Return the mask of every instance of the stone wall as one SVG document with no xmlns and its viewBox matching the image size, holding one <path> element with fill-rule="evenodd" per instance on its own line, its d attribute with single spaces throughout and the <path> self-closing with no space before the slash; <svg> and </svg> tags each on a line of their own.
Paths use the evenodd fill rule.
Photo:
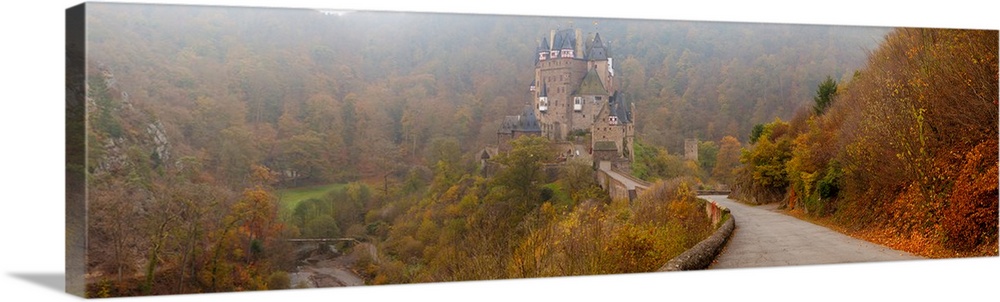
<svg viewBox="0 0 1000 302">
<path fill-rule="evenodd" d="M 706 201 L 706 211 L 712 219 L 714 225 L 722 224 L 714 233 L 683 253 L 670 260 L 657 271 L 671 271 L 698 270 L 707 268 L 721 251 L 732 234 L 735 227 L 735 218 L 729 215 L 729 210 L 711 201 Z"/>
<path fill-rule="evenodd" d="M 601 161 L 595 175 L 597 182 L 603 189 L 607 190 L 612 199 L 625 199 L 630 201 L 634 200 L 651 185 L 647 182 L 643 181 L 613 167 L 612 163 L 608 161 Z M 639 184 L 631 188 L 622 181 L 610 175 L 607 171 L 612 171 L 625 178 Z"/>
</svg>

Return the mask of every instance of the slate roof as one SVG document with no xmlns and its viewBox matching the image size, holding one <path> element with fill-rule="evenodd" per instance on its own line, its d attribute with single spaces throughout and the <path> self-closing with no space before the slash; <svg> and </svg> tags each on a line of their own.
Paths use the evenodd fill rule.
<svg viewBox="0 0 1000 302">
<path fill-rule="evenodd" d="M 517 126 L 518 122 L 518 116 L 505 116 L 504 120 L 502 121 L 499 129 L 498 130 L 498 134 L 511 134 Z"/>
<path fill-rule="evenodd" d="M 564 50 L 566 49 L 570 49 L 570 50 L 574 49 L 575 43 L 575 38 L 566 38 L 562 40 L 562 46 L 559 48 Z"/>
<path fill-rule="evenodd" d="M 631 107 L 631 103 L 626 99 L 622 93 L 616 91 L 614 95 L 609 98 L 609 114 L 617 117 L 619 123 L 624 124 L 631 123 L 632 117 Z"/>
<path fill-rule="evenodd" d="M 544 38 L 539 46 L 538 45 L 537 52 L 546 52 L 550 50 L 549 45 L 547 38 L 542 37 Z"/>
<path fill-rule="evenodd" d="M 567 46 L 571 49 L 575 49 L 576 41 L 576 37 L 574 29 L 564 29 L 556 32 L 553 38 L 551 49 L 561 49 Z"/>
<path fill-rule="evenodd" d="M 575 95 L 608 95 L 607 89 L 604 86 L 595 68 L 591 68 L 584 77 Z"/>
<path fill-rule="evenodd" d="M 524 132 L 541 132 L 540 126 L 537 118 L 535 115 L 534 109 L 530 106 L 525 106 L 525 112 L 521 115 L 520 115 L 518 120 L 517 131 Z"/>
<path fill-rule="evenodd" d="M 498 134 L 511 134 L 515 132 L 541 132 L 540 125 L 532 107 L 526 105 L 525 112 L 520 115 L 514 116 L 505 116 L 498 130 Z"/>
<path fill-rule="evenodd" d="M 603 43 L 600 38 L 599 33 L 597 33 L 587 52 L 587 60 L 604 60 L 608 59 L 608 55 Z"/>
</svg>

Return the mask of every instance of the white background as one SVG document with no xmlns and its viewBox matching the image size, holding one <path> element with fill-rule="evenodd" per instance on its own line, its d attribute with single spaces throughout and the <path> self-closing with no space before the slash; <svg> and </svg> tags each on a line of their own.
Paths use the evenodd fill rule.
<svg viewBox="0 0 1000 302">
<path fill-rule="evenodd" d="M 319 300 L 383 301 L 387 300 L 490 301 L 524 300 L 573 301 L 605 301 L 698 299 L 801 300 L 943 300 L 948 301 L 995 300 L 1000 257 L 970 259 L 930 260 L 912 262 L 836 265 L 582 277 L 408 285 L 227 294 L 193 295 L 134 298 L 143 301 L 210 301 L 238 299 L 242 301 Z M 64 10 L 79 2 L 59 0 L 40 3 L 21 1 L 2 8 L 0 44 L 0 101 L 0 219 L 3 235 L 0 239 L 0 293 L 5 301 L 76 299 L 63 293 L 61 280 L 64 267 L 63 126 Z M 564 1 L 492 0 L 493 6 L 441 0 L 405 2 L 399 0 L 335 1 L 135 1 L 131 2 L 419 11 L 729 21 L 998 29 L 995 4 L 980 4 L 987 1 L 910 1 L 886 4 L 853 0 L 815 1 L 699 1 L 650 5 L 637 0 L 586 1 L 581 5 Z"/>
</svg>

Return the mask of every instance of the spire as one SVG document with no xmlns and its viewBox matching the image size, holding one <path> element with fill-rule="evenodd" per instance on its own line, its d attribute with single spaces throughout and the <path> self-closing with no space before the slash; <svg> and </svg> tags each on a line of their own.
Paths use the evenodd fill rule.
<svg viewBox="0 0 1000 302">
<path fill-rule="evenodd" d="M 519 131 L 524 132 L 541 132 L 540 126 L 534 110 L 530 106 L 526 106 L 523 113 L 519 118 L 517 127 Z"/>
<path fill-rule="evenodd" d="M 560 57 L 567 58 L 571 58 L 575 57 L 574 51 L 575 49 L 575 39 L 573 39 L 569 33 L 568 33 L 563 36 L 561 46 Z"/>
<path fill-rule="evenodd" d="M 562 40 L 561 50 L 562 49 L 567 49 L 572 50 L 574 47 L 572 39 L 567 38 L 569 37 L 564 37 Z"/>
<path fill-rule="evenodd" d="M 543 39 L 537 48 L 537 50 L 538 52 L 549 51 L 549 44 L 547 38 L 543 37 Z"/>
<path fill-rule="evenodd" d="M 547 39 L 543 37 L 543 39 L 539 45 L 536 50 L 537 55 L 535 58 L 535 62 L 536 64 L 549 58 L 550 54 L 549 53 L 549 49 Z"/>
<path fill-rule="evenodd" d="M 596 33 L 593 41 L 591 45 L 591 49 L 588 51 L 587 56 L 589 60 L 608 60 L 607 52 L 604 46 L 603 42 L 600 38 L 599 33 Z"/>
</svg>

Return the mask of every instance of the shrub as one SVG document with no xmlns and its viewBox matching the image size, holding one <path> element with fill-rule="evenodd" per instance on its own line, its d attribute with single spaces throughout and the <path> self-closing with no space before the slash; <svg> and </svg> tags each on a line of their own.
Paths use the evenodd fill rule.
<svg viewBox="0 0 1000 302">
<path fill-rule="evenodd" d="M 269 275 L 267 283 L 267 289 L 289 289 L 291 285 L 290 275 L 286 272 L 282 271 L 275 271 Z"/>
</svg>

